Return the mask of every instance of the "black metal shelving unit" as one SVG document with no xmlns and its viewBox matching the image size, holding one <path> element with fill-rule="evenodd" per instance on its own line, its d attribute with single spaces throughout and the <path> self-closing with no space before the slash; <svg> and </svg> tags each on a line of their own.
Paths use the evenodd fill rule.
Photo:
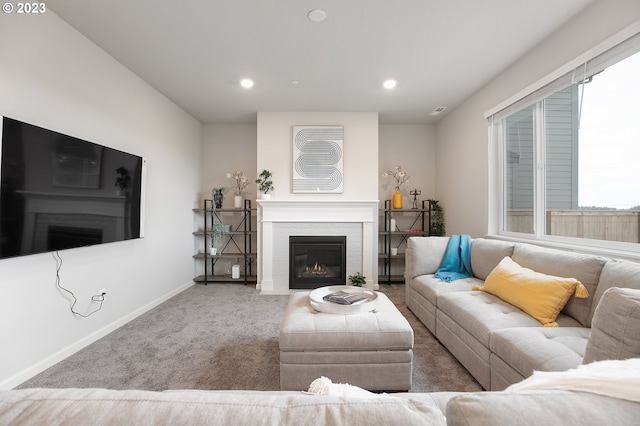
<svg viewBox="0 0 640 426">
<path fill-rule="evenodd" d="M 253 239 L 257 232 L 253 230 L 252 221 L 252 212 L 256 211 L 251 207 L 251 200 L 244 200 L 243 208 L 214 208 L 213 200 L 205 199 L 202 208 L 193 209 L 194 213 L 201 214 L 205 229 L 192 233 L 196 236 L 202 238 L 203 252 L 195 254 L 193 258 L 204 262 L 204 274 L 194 278 L 194 282 L 206 284 L 216 282 L 236 282 L 240 281 L 246 284 L 257 282 L 257 277 L 252 273 L 257 257 L 253 245 Z M 229 231 L 224 233 L 222 245 L 215 255 L 211 255 L 209 251 L 213 238 L 212 231 L 213 225 L 217 223 L 224 223 L 224 216 L 226 212 L 232 215 L 240 215 L 238 224 Z M 222 260 L 240 259 L 244 260 L 239 279 L 234 279 L 224 271 L 220 272 L 220 264 Z"/>
<path fill-rule="evenodd" d="M 421 209 L 396 209 L 392 208 L 392 200 L 385 200 L 383 214 L 384 218 L 383 223 L 383 228 L 379 233 L 383 243 L 383 251 L 379 253 L 379 258 L 383 263 L 383 272 L 378 281 L 390 284 L 394 282 L 404 282 L 404 277 L 400 275 L 397 276 L 391 275 L 392 260 L 400 259 L 404 262 L 405 253 L 399 250 L 404 246 L 406 246 L 407 239 L 413 236 L 430 236 L 429 232 L 431 220 L 431 210 L 427 200 L 421 200 Z M 395 213 L 410 214 L 414 214 L 410 224 L 406 230 L 391 229 L 391 219 Z M 391 254 L 391 247 L 398 248 L 398 252 L 395 256 Z"/>
</svg>

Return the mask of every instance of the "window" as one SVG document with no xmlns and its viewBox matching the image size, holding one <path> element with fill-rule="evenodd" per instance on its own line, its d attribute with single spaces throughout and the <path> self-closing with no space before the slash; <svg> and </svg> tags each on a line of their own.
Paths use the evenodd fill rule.
<svg viewBox="0 0 640 426">
<path fill-rule="evenodd" d="M 564 242 L 597 245 L 608 244 L 640 251 L 640 126 L 640 52 L 640 32 L 632 37 L 579 65 L 494 113 L 488 114 L 491 142 L 496 154 L 490 168 L 497 171 L 494 199 L 499 204 L 496 228 L 500 234 L 532 239 L 558 240 Z"/>
</svg>

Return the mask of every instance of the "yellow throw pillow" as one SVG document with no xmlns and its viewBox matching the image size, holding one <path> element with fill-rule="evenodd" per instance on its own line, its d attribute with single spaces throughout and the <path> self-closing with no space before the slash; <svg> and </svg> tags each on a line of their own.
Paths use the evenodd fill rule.
<svg viewBox="0 0 640 426">
<path fill-rule="evenodd" d="M 550 327 L 559 326 L 555 321 L 558 315 L 573 293 L 576 292 L 576 297 L 587 297 L 586 288 L 577 280 L 573 278 L 564 278 L 543 274 L 521 266 L 507 256 L 493 270 L 486 279 L 483 287 L 474 286 L 473 290 L 480 290 L 490 293 L 519 308 L 541 322 L 545 326 Z"/>
</svg>

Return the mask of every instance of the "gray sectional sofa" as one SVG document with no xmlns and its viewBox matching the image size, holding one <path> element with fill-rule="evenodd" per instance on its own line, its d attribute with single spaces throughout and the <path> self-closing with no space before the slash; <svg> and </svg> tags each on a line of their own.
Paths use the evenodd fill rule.
<svg viewBox="0 0 640 426">
<path fill-rule="evenodd" d="M 475 277 L 446 283 L 433 278 L 446 249 L 448 238 L 414 237 L 409 240 L 407 254 L 407 303 L 413 311 L 479 381 L 487 389 L 498 389 L 515 382 L 520 382 L 502 391 L 461 393 L 451 392 L 375 394 L 362 390 L 321 395 L 290 391 L 223 391 L 179 390 L 160 392 L 133 390 L 83 389 L 27 389 L 0 391 L 0 425 L 120 425 L 124 424 L 183 425 L 323 425 L 362 424 L 409 425 L 502 425 L 515 424 L 538 425 L 637 425 L 640 415 L 640 265 L 595 257 L 485 239 L 474 239 L 471 244 L 471 263 Z M 471 287 L 482 283 L 505 255 L 532 269 L 558 275 L 577 277 L 588 289 L 590 297 L 569 301 L 557 320 L 559 327 L 548 328 L 522 311 L 483 291 L 472 291 Z"/>
<path fill-rule="evenodd" d="M 523 390 L 518 392 L 426 393 L 409 393 L 374 395 L 368 397 L 344 395 L 312 395 L 291 391 L 214 391 L 186 390 L 158 392 L 134 390 L 79 389 L 23 389 L 10 391 L 0 391 L 0 425 L 23 426 L 58 425 L 74 426 L 79 425 L 249 425 L 253 426 L 264 425 L 441 425 L 459 426 L 482 425 L 488 426 L 517 424 L 546 426 L 550 424 L 585 426 L 607 425 L 626 426 L 636 425 L 640 414 L 640 401 L 572 390 Z"/>
<path fill-rule="evenodd" d="M 517 243 L 480 238 L 471 241 L 470 259 L 473 277 L 445 283 L 434 276 L 445 254 L 449 237 L 411 237 L 408 242 L 406 253 L 406 301 L 409 308 L 478 381 L 486 390 L 501 390 L 530 376 L 535 371 L 562 371 L 579 366 L 583 362 L 595 311 L 604 292 L 613 287 L 640 289 L 640 264 L 565 251 L 545 248 L 525 243 Z M 577 279 L 588 289 L 589 297 L 582 299 L 571 297 L 557 318 L 558 327 L 544 327 L 542 323 L 518 308 L 487 292 L 472 290 L 473 285 L 482 286 L 484 281 L 505 256 L 509 256 L 520 265 L 544 274 Z"/>
</svg>

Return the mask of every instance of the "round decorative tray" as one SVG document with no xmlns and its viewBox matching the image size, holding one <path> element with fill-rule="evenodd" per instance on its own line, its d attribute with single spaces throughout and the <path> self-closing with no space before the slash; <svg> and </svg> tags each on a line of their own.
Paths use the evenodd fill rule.
<svg viewBox="0 0 640 426">
<path fill-rule="evenodd" d="M 374 310 L 377 306 L 378 302 L 378 297 L 375 291 L 370 290 L 355 286 L 337 285 L 318 288 L 310 292 L 310 304 L 315 310 L 326 313 L 337 314 L 355 314 L 367 312 Z M 332 293 L 340 292 L 340 291 L 351 294 L 366 296 L 366 299 L 351 304 L 345 305 L 325 300 L 324 297 Z"/>
</svg>

